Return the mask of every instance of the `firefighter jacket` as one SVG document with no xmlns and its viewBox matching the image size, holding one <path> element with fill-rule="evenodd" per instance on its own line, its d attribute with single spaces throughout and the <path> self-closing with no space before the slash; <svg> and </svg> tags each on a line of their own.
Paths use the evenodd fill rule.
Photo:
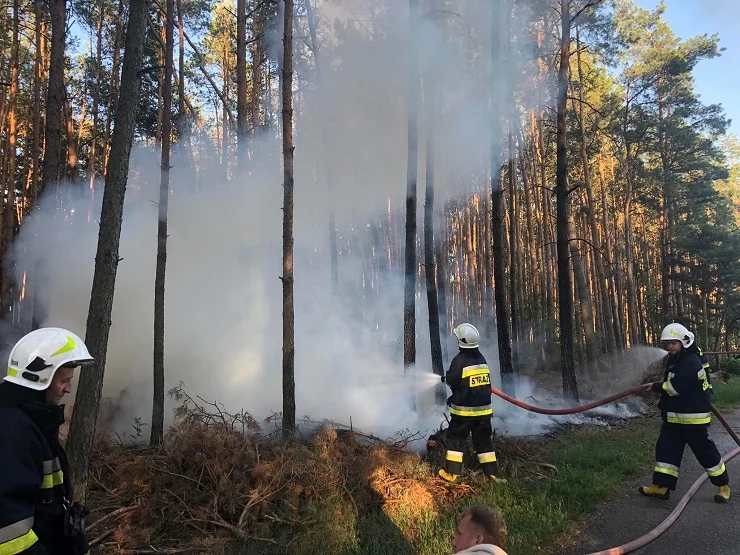
<svg viewBox="0 0 740 555">
<path fill-rule="evenodd" d="M 67 457 L 58 440 L 59 427 L 64 422 L 64 406 L 49 405 L 43 401 L 43 393 L 5 382 L 0 385 L 0 555 L 85 555 L 89 549 L 85 535 L 66 535 L 65 520 L 72 497 Z"/>
<path fill-rule="evenodd" d="M 451 362 L 450 367 L 445 379 L 452 391 L 452 395 L 448 400 L 451 415 L 476 418 L 490 418 L 492 414 L 491 398 L 492 394 L 489 369 L 486 360 L 476 347 L 475 349 L 461 349 Z"/>
<path fill-rule="evenodd" d="M 663 383 L 654 383 L 653 389 L 662 393 L 659 405 L 663 418 L 666 422 L 676 424 L 701 425 L 709 424 L 711 419 L 710 407 L 711 403 L 711 397 L 708 373 L 697 353 L 690 350 L 682 350 L 678 355 L 668 355 Z"/>
</svg>

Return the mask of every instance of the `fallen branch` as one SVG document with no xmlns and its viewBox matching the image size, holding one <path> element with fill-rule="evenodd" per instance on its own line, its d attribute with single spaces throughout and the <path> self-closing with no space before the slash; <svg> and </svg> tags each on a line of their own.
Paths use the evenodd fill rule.
<svg viewBox="0 0 740 555">
<path fill-rule="evenodd" d="M 92 547 L 96 545 L 111 536 L 115 531 L 115 529 L 109 529 L 100 536 L 94 539 L 89 542 L 89 546 Z"/>
<path fill-rule="evenodd" d="M 86 528 L 88 532 L 96 527 L 101 523 L 126 513 L 132 511 L 137 508 L 137 505 L 132 506 L 120 508 L 110 513 L 109 513 L 93 522 Z"/>
</svg>

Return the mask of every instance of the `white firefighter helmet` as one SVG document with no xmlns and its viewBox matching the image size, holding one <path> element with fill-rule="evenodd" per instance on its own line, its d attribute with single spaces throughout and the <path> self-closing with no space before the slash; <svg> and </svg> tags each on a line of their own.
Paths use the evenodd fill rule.
<svg viewBox="0 0 740 555">
<path fill-rule="evenodd" d="M 694 343 L 695 335 L 684 326 L 678 323 L 671 323 L 662 330 L 660 341 L 680 341 L 685 349 Z"/>
<path fill-rule="evenodd" d="M 91 364 L 94 360 L 81 338 L 66 329 L 53 327 L 38 329 L 29 333 L 20 339 L 12 349 L 9 357 L 7 374 L 5 381 L 36 390 L 44 390 L 48 388 L 58 368 L 62 366 L 78 366 Z"/>
<path fill-rule="evenodd" d="M 457 326 L 453 331 L 453 334 L 457 337 L 459 348 L 466 348 L 470 349 L 474 348 L 478 348 L 479 344 L 480 336 L 479 332 L 476 327 L 469 323 L 464 323 Z"/>
</svg>

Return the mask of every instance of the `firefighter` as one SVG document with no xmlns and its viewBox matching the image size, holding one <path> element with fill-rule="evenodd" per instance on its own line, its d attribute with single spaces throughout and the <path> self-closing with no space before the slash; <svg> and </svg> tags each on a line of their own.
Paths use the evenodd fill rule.
<svg viewBox="0 0 740 555">
<path fill-rule="evenodd" d="M 75 334 L 65 329 L 48 327 L 36 330 L 22 337 L 12 349 L 9 357 L 7 375 L 0 387 L 0 555 L 85 555 L 89 550 L 84 531 L 84 520 L 88 510 L 73 501 L 66 455 L 58 440 L 59 428 L 64 421 L 64 406 L 60 401 L 70 390 L 75 367 L 94 362 L 83 341 Z"/>
<path fill-rule="evenodd" d="M 687 443 L 707 473 L 710 481 L 719 488 L 713 499 L 718 503 L 727 503 L 730 497 L 729 478 L 726 468 L 714 443 L 708 435 L 711 413 L 711 395 L 708 372 L 701 359 L 694 341 L 694 334 L 680 324 L 674 323 L 665 327 L 661 334 L 661 341 L 668 354 L 663 382 L 655 382 L 652 387 L 653 391 L 661 393 L 659 405 L 663 421 L 656 447 L 656 463 L 653 476 L 653 484 L 649 487 L 642 486 L 638 489 L 642 495 L 667 500 L 676 486 L 684 448 Z"/>
<path fill-rule="evenodd" d="M 463 451 L 468 435 L 472 432 L 473 443 L 480 464 L 485 475 L 498 482 L 505 481 L 496 477 L 497 469 L 496 455 L 493 449 L 491 420 L 492 416 L 490 372 L 486 360 L 479 350 L 479 331 L 470 323 L 463 323 L 456 327 L 453 332 L 457 339 L 460 351 L 452 360 L 447 375 L 441 377 L 452 390 L 452 395 L 446 400 L 452 414 L 446 437 L 447 448 L 445 468 L 439 470 L 439 476 L 449 482 L 455 482 L 462 471 Z"/>
</svg>

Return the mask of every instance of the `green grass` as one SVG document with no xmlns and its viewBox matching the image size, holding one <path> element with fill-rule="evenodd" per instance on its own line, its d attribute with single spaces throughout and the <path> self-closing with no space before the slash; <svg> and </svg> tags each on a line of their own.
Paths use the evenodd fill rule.
<svg viewBox="0 0 740 555">
<path fill-rule="evenodd" d="M 740 378 L 734 377 L 725 383 L 723 382 L 713 383 L 714 398 L 713 401 L 714 405 L 721 411 L 731 410 L 740 407 Z"/>
<path fill-rule="evenodd" d="M 318 553 L 348 555 L 445 555 L 450 553 L 450 544 L 457 522 L 466 507 L 475 504 L 483 504 L 497 508 L 505 519 L 509 532 L 506 550 L 511 555 L 546 554 L 553 541 L 573 530 L 579 518 L 597 508 L 602 502 L 611 498 L 627 482 L 648 472 L 653 462 L 653 448 L 659 425 L 658 420 L 646 418 L 632 421 L 622 428 L 583 428 L 574 430 L 544 443 L 540 460 L 557 466 L 558 472 L 554 477 L 546 470 L 539 467 L 544 478 L 537 478 L 533 461 L 521 460 L 506 465 L 507 485 L 492 484 L 470 476 L 464 478 L 475 488 L 475 494 L 463 496 L 438 508 L 438 514 L 413 512 L 402 509 L 392 512 L 390 516 L 380 510 L 349 519 L 335 517 L 353 512 L 344 496 L 319 501 L 314 517 L 321 522 L 318 528 L 320 532 L 290 546 L 290 553 Z M 259 546 L 243 547 L 230 553 L 274 553 L 264 542 Z M 421 465 L 421 471 L 433 472 L 427 465 Z"/>
</svg>

